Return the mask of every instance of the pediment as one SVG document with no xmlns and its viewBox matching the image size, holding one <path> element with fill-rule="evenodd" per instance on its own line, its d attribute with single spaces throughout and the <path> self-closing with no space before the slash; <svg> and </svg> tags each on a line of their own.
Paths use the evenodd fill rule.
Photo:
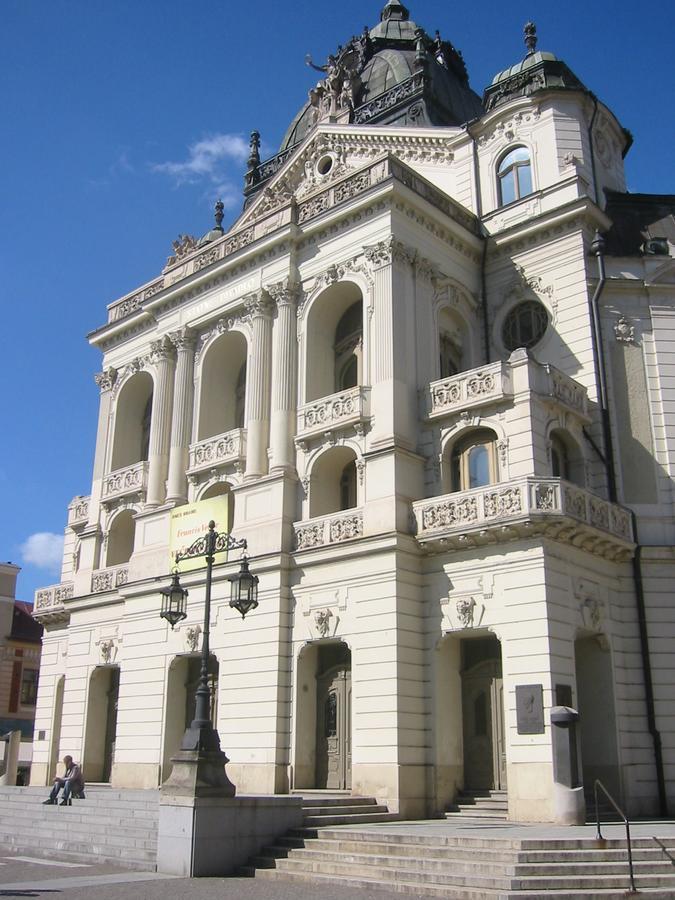
<svg viewBox="0 0 675 900">
<path fill-rule="evenodd" d="M 348 130 L 322 130 L 319 126 L 287 160 L 233 226 L 233 230 L 238 230 L 294 201 L 301 201 L 344 177 L 352 171 L 356 171 L 388 152 L 407 163 L 449 164 L 454 156 L 448 135 L 430 137 L 424 134 L 424 141 L 419 133 L 394 135 L 383 131 L 377 134 Z"/>
</svg>

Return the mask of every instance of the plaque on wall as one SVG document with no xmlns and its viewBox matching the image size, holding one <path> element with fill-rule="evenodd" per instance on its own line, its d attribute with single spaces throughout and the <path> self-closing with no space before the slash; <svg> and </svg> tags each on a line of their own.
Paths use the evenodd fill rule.
<svg viewBox="0 0 675 900">
<path fill-rule="evenodd" d="M 516 685 L 516 692 L 517 730 L 519 734 L 543 734 L 545 730 L 543 707 L 543 686 L 539 684 L 530 684 L 528 685 Z"/>
</svg>

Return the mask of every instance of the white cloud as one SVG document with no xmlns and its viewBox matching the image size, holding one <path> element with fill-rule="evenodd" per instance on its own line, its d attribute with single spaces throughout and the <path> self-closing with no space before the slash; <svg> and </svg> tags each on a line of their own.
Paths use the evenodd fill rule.
<svg viewBox="0 0 675 900">
<path fill-rule="evenodd" d="M 189 146 L 187 158 L 183 161 L 158 163 L 152 166 L 153 171 L 167 174 L 175 179 L 178 184 L 195 182 L 201 179 L 207 179 L 216 183 L 221 183 L 223 163 L 229 162 L 242 163 L 248 158 L 249 144 L 240 134 L 214 134 Z"/>
<path fill-rule="evenodd" d="M 48 532 L 39 532 L 29 536 L 20 548 L 23 562 L 50 571 L 56 571 L 60 570 L 63 553 L 64 536 Z"/>
</svg>

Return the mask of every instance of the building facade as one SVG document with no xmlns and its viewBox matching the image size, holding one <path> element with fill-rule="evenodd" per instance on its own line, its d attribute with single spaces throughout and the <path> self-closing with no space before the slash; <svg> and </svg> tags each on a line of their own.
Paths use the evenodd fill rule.
<svg viewBox="0 0 675 900">
<path fill-rule="evenodd" d="M 247 539 L 259 585 L 259 608 L 243 623 L 227 605 L 235 558 L 215 567 L 211 640 L 214 715 L 239 793 L 325 788 L 375 796 L 406 817 L 441 813 L 460 791 L 506 790 L 512 820 L 549 822 L 558 816 L 560 774 L 551 708 L 577 708 L 579 756 L 567 788 L 601 779 L 633 814 L 663 811 L 674 788 L 673 686 L 668 656 L 675 634 L 672 604 L 675 423 L 668 399 L 673 377 L 673 198 L 626 195 L 622 161 L 632 139 L 609 111 L 554 54 L 537 51 L 535 28 L 526 26 L 526 57 L 497 75 L 481 98 L 471 90 L 461 54 L 448 42 L 419 29 L 399 0 L 387 0 L 378 24 L 331 55 L 275 158 L 259 160 L 259 134 L 252 134 L 243 213 L 226 233 L 217 205 L 215 227 L 200 239 L 182 237 L 160 276 L 109 306 L 107 322 L 89 337 L 102 354 L 100 410 L 91 491 L 70 504 L 61 582 L 36 592 L 35 615 L 45 626 L 33 783 L 45 784 L 64 751 L 82 760 L 87 780 L 154 788 L 166 778 L 190 708 L 204 597 L 203 570 L 181 576 L 190 593 L 188 618 L 173 631 L 159 616 L 159 589 L 168 582 L 170 518 L 177 507 L 227 496 L 229 528 Z"/>
<path fill-rule="evenodd" d="M 0 563 L 0 735 L 4 736 L 14 731 L 21 731 L 18 777 L 19 783 L 27 783 L 30 771 L 40 664 L 42 627 L 32 617 L 32 605 L 16 599 L 16 583 L 20 567 L 10 562 Z"/>
</svg>

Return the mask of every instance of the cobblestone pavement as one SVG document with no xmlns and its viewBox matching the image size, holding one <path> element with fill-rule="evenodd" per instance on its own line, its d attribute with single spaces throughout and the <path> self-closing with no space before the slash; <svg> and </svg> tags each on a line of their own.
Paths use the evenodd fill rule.
<svg viewBox="0 0 675 900">
<path fill-rule="evenodd" d="M 143 872 L 133 872 L 107 865 L 64 863 L 25 856 L 9 857 L 0 855 L 0 898 L 52 898 L 56 900 L 316 900 L 384 900 L 401 900 L 401 894 L 379 889 L 366 890 L 339 885 L 304 883 L 276 880 L 272 881 L 244 878 L 221 878 L 181 879 Z"/>
</svg>

